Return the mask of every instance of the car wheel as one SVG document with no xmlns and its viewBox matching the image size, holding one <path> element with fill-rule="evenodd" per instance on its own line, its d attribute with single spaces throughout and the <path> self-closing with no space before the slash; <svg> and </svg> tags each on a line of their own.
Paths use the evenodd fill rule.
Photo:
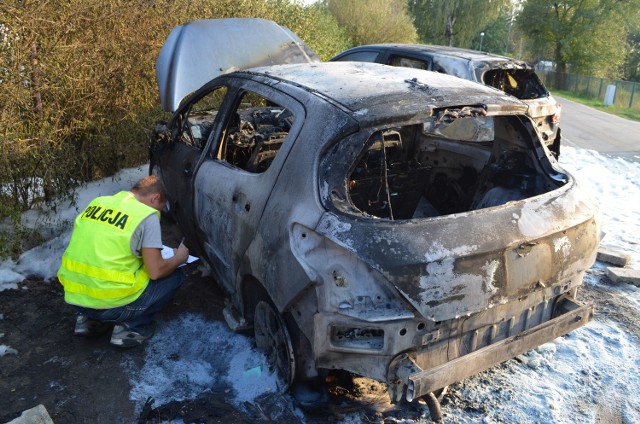
<svg viewBox="0 0 640 424">
<path fill-rule="evenodd" d="M 283 383 L 282 391 L 286 391 L 293 382 L 296 371 L 295 359 L 292 341 L 289 331 L 282 317 L 275 309 L 270 302 L 262 300 L 256 306 L 254 316 L 254 332 L 257 348 L 265 353 L 270 370 L 276 373 Z"/>
</svg>

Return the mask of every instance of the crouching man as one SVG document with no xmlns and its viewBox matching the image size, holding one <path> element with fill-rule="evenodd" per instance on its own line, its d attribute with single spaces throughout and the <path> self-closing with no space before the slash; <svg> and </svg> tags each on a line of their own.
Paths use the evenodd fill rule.
<svg viewBox="0 0 640 424">
<path fill-rule="evenodd" d="M 94 336 L 104 333 L 114 324 L 110 344 L 120 347 L 133 347 L 139 345 L 153 334 L 152 319 L 155 314 L 171 301 L 184 279 L 184 274 L 178 267 L 188 259 L 188 249 L 181 243 L 170 259 L 163 259 L 161 254 L 162 244 L 159 213 L 166 205 L 166 193 L 161 181 L 154 176 L 147 176 L 136 183 L 130 191 L 123 191 L 111 196 L 104 196 L 94 199 L 76 219 L 69 245 L 63 255 L 58 277 L 65 290 L 65 301 L 74 306 L 77 312 L 75 334 L 79 336 Z"/>
</svg>

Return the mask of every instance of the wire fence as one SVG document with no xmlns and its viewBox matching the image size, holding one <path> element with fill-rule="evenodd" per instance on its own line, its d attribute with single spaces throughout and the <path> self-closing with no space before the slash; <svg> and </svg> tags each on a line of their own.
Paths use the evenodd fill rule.
<svg viewBox="0 0 640 424">
<path fill-rule="evenodd" d="M 627 108 L 640 111 L 640 83 L 604 78 L 593 77 L 567 73 L 560 73 L 553 71 L 538 71 L 539 76 L 549 90 L 563 90 L 571 92 L 578 96 L 590 99 L 596 99 L 605 103 L 605 98 L 609 86 L 614 86 L 613 98 L 608 99 L 612 105 L 623 108 Z M 612 89 L 609 88 L 610 96 Z"/>
</svg>

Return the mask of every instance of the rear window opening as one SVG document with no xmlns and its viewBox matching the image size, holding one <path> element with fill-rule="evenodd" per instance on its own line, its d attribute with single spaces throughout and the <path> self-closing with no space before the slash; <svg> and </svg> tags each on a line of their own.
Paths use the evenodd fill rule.
<svg viewBox="0 0 640 424">
<path fill-rule="evenodd" d="M 549 96 L 548 92 L 535 72 L 530 69 L 495 69 L 487 71 L 483 74 L 482 79 L 485 85 L 491 86 L 507 93 L 519 99 L 535 99 Z"/>
<path fill-rule="evenodd" d="M 385 129 L 373 132 L 368 138 L 360 154 L 348 172 L 345 185 L 350 208 L 341 208 L 352 213 L 354 207 L 359 213 L 383 219 L 396 220 L 427 218 L 482 209 L 532 197 L 556 189 L 561 183 L 545 174 L 535 156 L 535 150 L 527 140 L 528 134 L 518 118 L 473 116 L 446 121 L 443 116 L 451 116 L 452 111 L 447 110 L 431 122 Z M 339 202 L 333 202 L 340 208 Z"/>
</svg>

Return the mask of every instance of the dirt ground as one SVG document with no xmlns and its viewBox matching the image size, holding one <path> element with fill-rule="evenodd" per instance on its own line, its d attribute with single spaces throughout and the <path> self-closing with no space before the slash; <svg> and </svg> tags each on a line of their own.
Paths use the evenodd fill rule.
<svg viewBox="0 0 640 424">
<path fill-rule="evenodd" d="M 29 279 L 19 285 L 19 289 L 0 291 L 0 344 L 5 344 L 16 350 L 17 354 L 7 354 L 0 358 L 0 424 L 16 418 L 25 410 L 43 403 L 55 423 L 160 423 L 180 419 L 188 423 L 240 423 L 299 422 L 293 414 L 288 414 L 277 397 L 262 399 L 246 412 L 240 411 L 226 401 L 224 393 L 209 393 L 191 401 L 173 402 L 160 406 L 150 403 L 141 409 L 129 398 L 130 388 L 129 377 L 121 366 L 124 356 L 140 367 L 144 360 L 144 348 L 122 350 L 109 346 L 109 334 L 93 339 L 84 339 L 73 336 L 75 317 L 72 309 L 64 303 L 62 288 L 58 282 Z M 336 373 L 312 387 L 322 400 L 313 404 L 296 403 L 296 407 L 304 412 L 307 423 L 335 422 L 349 412 L 361 411 L 368 422 L 386 423 L 399 422 L 402 418 L 415 419 L 425 412 L 425 407 L 419 404 L 405 405 L 395 409 L 388 405 L 384 387 L 370 380 L 361 380 L 346 374 Z M 221 321 L 224 298 L 215 284 L 202 277 L 196 266 L 190 265 L 187 269 L 187 278 L 170 307 L 160 314 L 161 320 L 170 320 L 186 312 L 199 314 L 207 319 Z M 631 332 L 640 337 L 640 313 L 623 297 L 605 287 L 586 285 L 581 298 L 596 303 L 597 315 L 619 322 Z M 443 400 L 443 406 L 452 401 L 459 408 L 475 410 L 479 405 L 468 404 L 457 396 L 455 384 Z M 163 221 L 164 242 L 170 245 L 180 236 L 176 228 Z M 600 278 L 598 269 L 589 271 Z"/>
<path fill-rule="evenodd" d="M 18 417 L 25 410 L 42 403 L 55 423 L 157 423 L 180 419 L 187 423 L 296 423 L 298 419 L 282 407 L 282 400 L 277 398 L 264 399 L 252 407 L 249 413 L 241 412 L 225 400 L 225 393 L 209 393 L 191 401 L 173 402 L 159 406 L 151 404 L 138 411 L 134 402 L 129 399 L 130 388 L 129 377 L 122 368 L 123 355 L 140 367 L 144 359 L 144 349 L 138 348 L 123 350 L 108 345 L 109 333 L 94 339 L 77 338 L 73 334 L 75 316 L 71 308 L 64 303 L 62 287 L 56 282 L 25 280 L 17 290 L 0 291 L 0 302 L 3 318 L 0 322 L 0 334 L 5 333 L 1 342 L 16 350 L 17 355 L 7 354 L 0 361 L 0 424 Z M 373 404 L 386 401 L 383 385 L 371 385 L 371 381 L 364 382 L 345 374 L 335 373 L 327 381 L 313 388 L 324 395 L 325 401 L 312 405 L 300 403 L 295 406 L 304 411 L 308 423 L 337 422 L 345 413 L 367 409 L 373 422 L 385 422 L 385 418 Z M 162 320 L 169 320 L 185 312 L 199 313 L 208 319 L 222 321 L 223 298 L 214 285 L 202 280 L 198 271 L 192 270 L 172 305 L 161 315 Z M 402 415 L 415 418 L 420 415 L 422 407 L 405 410 Z M 200 296 L 188 295 L 196 289 Z"/>
<path fill-rule="evenodd" d="M 49 282 L 29 279 L 20 284 L 18 290 L 0 291 L 0 311 L 3 315 L 0 325 L 1 342 L 16 350 L 16 355 L 7 354 L 0 359 L 0 393 L 6 394 L 0 398 L 0 422 L 5 422 L 17 417 L 25 410 L 43 403 L 55 423 L 149 423 L 180 418 L 188 422 L 215 423 L 234 423 L 253 422 L 252 418 L 238 411 L 224 401 L 223 397 L 211 393 L 208 398 L 179 404 L 175 403 L 155 409 L 151 405 L 137 412 L 135 403 L 129 399 L 130 386 L 129 379 L 121 365 L 125 356 L 139 367 L 144 359 L 144 348 L 122 350 L 109 345 L 109 333 L 93 339 L 79 338 L 73 335 L 75 315 L 71 307 L 64 303 L 62 286 L 56 281 Z M 221 311 L 225 300 L 215 285 L 203 278 L 195 266 L 191 265 L 186 268 L 187 279 L 170 306 L 157 316 L 163 320 L 169 320 L 186 312 L 197 313 L 208 319 L 222 320 Z M 177 227 L 163 220 L 163 242 L 173 246 L 181 238 Z"/>
<path fill-rule="evenodd" d="M 0 422 L 6 422 L 20 415 L 21 411 L 43 403 L 55 423 L 84 423 L 135 422 L 134 405 L 129 399 L 129 382 L 121 367 L 124 354 L 136 363 L 142 362 L 144 349 L 120 350 L 109 346 L 109 333 L 94 339 L 77 338 L 73 334 L 75 315 L 72 309 L 64 303 L 62 287 L 56 282 L 28 280 L 19 285 L 19 290 L 7 290 L 0 292 L 0 303 L 5 318 L 0 322 L 0 333 L 6 334 L 1 341 L 17 351 L 17 355 L 6 355 L 1 359 L 0 378 L 0 393 L 6 394 L 0 398 Z M 187 304 L 178 295 L 175 302 L 163 317 L 181 313 L 180 309 L 194 310 L 199 305 Z M 190 304 L 203 297 L 188 297 Z"/>
<path fill-rule="evenodd" d="M 274 423 L 300 422 L 283 404 L 282 398 L 274 397 L 261 399 L 246 412 L 240 411 L 225 400 L 225 394 L 211 392 L 191 401 L 174 401 L 164 405 L 150 403 L 141 408 L 129 399 L 130 388 L 129 377 L 121 366 L 125 358 L 140 368 L 144 360 L 144 348 L 122 350 L 109 345 L 109 333 L 92 339 L 80 338 L 73 335 L 75 315 L 71 307 L 64 303 L 62 286 L 56 281 L 27 279 L 15 290 L 0 291 L 0 344 L 8 345 L 18 353 L 0 356 L 0 424 L 18 417 L 25 410 L 42 403 L 55 423 L 152 423 L 169 422 L 179 419 L 187 423 Z M 325 401 L 310 405 L 302 402 L 295 406 L 304 411 L 307 422 L 334 422 L 353 411 L 369 410 L 373 422 L 384 422 L 385 418 L 374 405 L 386 397 L 383 385 L 360 382 L 348 375 L 336 373 L 313 387 Z M 203 277 L 194 264 L 186 267 L 187 279 L 171 305 L 157 316 L 161 320 L 170 320 L 186 313 L 196 313 L 208 320 L 224 321 L 222 314 L 224 299 L 222 293 L 212 281 Z M 163 220 L 163 241 L 168 245 L 175 245 L 180 239 L 179 229 Z M 424 407 L 409 408 L 400 415 L 418 417 Z"/>
</svg>

